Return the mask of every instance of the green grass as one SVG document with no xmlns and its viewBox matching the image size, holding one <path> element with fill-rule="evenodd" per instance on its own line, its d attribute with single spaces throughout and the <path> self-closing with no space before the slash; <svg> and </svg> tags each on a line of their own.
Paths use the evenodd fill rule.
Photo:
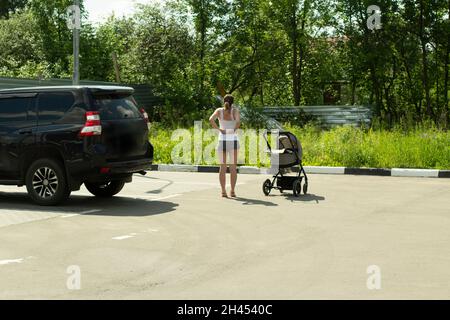
<svg viewBox="0 0 450 320">
<path fill-rule="evenodd" d="M 432 128 L 424 128 L 418 127 L 410 130 L 394 129 L 388 131 L 384 130 L 362 129 L 347 127 L 338 127 L 328 130 L 322 130 L 313 126 L 308 126 L 304 128 L 295 127 L 287 125 L 286 129 L 294 133 L 302 143 L 304 151 L 304 164 L 314 166 L 334 166 L 357 167 L 386 168 L 417 168 L 450 169 L 450 132 Z M 171 141 L 172 130 L 155 125 L 150 138 L 155 148 L 155 163 L 171 163 L 171 151 L 178 141 Z M 268 166 L 267 160 L 262 164 L 259 160 L 257 164 L 246 163 L 249 165 Z M 204 142 L 204 146 L 208 143 Z"/>
<path fill-rule="evenodd" d="M 329 131 L 321 132 L 312 128 L 301 129 L 295 128 L 290 128 L 296 135 L 300 137 L 304 146 L 305 164 L 312 165 L 342 166 L 351 167 L 396 168 L 423 168 L 450 169 L 450 133 L 432 129 L 417 129 L 405 132 L 399 129 L 389 131 L 375 130 L 365 130 L 348 127 L 339 127 Z"/>
</svg>

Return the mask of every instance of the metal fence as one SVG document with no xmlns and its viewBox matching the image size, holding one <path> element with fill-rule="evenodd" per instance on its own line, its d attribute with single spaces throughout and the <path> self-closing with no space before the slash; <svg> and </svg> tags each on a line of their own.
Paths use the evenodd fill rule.
<svg viewBox="0 0 450 320">
<path fill-rule="evenodd" d="M 373 114 L 373 106 L 368 106 L 361 105 L 357 106 L 312 106 L 290 107 L 265 107 L 262 111 L 266 116 L 277 120 L 283 119 L 290 114 L 294 115 L 299 113 L 299 110 L 303 110 L 307 115 L 310 115 L 317 119 L 323 126 L 330 127 L 341 125 L 348 125 L 359 126 L 362 124 L 370 124 Z M 163 100 L 154 94 L 151 86 L 147 85 L 133 84 L 122 84 L 110 82 L 93 81 L 81 80 L 80 85 L 123 85 L 135 88 L 135 97 L 139 105 L 146 108 L 150 108 L 163 104 Z M 72 85 L 72 79 L 54 79 L 38 80 L 0 77 L 0 89 L 41 86 L 55 86 Z"/>
<path fill-rule="evenodd" d="M 152 87 L 148 85 L 134 84 L 123 84 L 110 82 L 94 81 L 82 80 L 79 85 L 119 85 L 133 87 L 135 90 L 135 94 L 134 96 L 138 104 L 143 107 L 148 108 L 161 104 L 162 100 L 153 93 Z M 0 77 L 0 89 L 5 89 L 29 87 L 42 86 L 63 86 L 72 85 L 72 79 L 52 79 L 38 80 L 30 79 L 14 78 Z"/>
<path fill-rule="evenodd" d="M 344 125 L 359 126 L 363 124 L 368 125 L 370 124 L 373 116 L 373 107 L 360 105 L 361 106 L 312 106 L 290 107 L 267 107 L 263 108 L 263 113 L 267 116 L 279 120 L 290 114 L 294 115 L 299 113 L 300 110 L 304 110 L 305 114 L 310 115 L 317 119 L 319 123 L 326 127 L 330 127 Z"/>
</svg>

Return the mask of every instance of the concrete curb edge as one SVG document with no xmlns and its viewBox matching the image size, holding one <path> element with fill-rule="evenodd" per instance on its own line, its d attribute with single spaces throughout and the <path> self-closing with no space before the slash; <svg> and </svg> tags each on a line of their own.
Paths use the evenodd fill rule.
<svg viewBox="0 0 450 320">
<path fill-rule="evenodd" d="M 382 176 L 405 177 L 416 177 L 439 178 L 450 178 L 450 170 L 422 169 L 414 169 L 394 168 L 390 169 L 376 168 L 358 168 L 336 167 L 305 166 L 305 171 L 310 174 L 357 175 L 372 176 Z M 219 173 L 219 166 L 176 165 L 159 164 L 161 165 L 152 165 L 152 171 L 171 172 L 187 172 L 210 173 Z M 263 168 L 244 166 L 240 166 L 238 170 L 240 174 L 271 174 L 269 168 Z"/>
</svg>

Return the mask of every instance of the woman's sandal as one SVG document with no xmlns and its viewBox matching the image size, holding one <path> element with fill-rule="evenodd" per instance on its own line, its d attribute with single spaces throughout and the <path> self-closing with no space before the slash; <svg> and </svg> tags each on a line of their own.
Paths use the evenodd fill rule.
<svg viewBox="0 0 450 320">
<path fill-rule="evenodd" d="M 233 198 L 236 198 L 237 197 L 235 192 L 231 192 L 231 195 L 229 195 Z"/>
<path fill-rule="evenodd" d="M 228 198 L 228 196 L 226 192 L 222 192 L 222 197 L 224 198 Z"/>
</svg>

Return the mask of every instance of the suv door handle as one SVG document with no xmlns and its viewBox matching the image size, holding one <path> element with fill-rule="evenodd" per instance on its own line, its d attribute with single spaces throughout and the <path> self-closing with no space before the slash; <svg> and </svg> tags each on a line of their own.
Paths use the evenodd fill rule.
<svg viewBox="0 0 450 320">
<path fill-rule="evenodd" d="M 26 129 L 22 130 L 20 130 L 19 133 L 21 135 L 32 134 L 32 130 Z"/>
</svg>

